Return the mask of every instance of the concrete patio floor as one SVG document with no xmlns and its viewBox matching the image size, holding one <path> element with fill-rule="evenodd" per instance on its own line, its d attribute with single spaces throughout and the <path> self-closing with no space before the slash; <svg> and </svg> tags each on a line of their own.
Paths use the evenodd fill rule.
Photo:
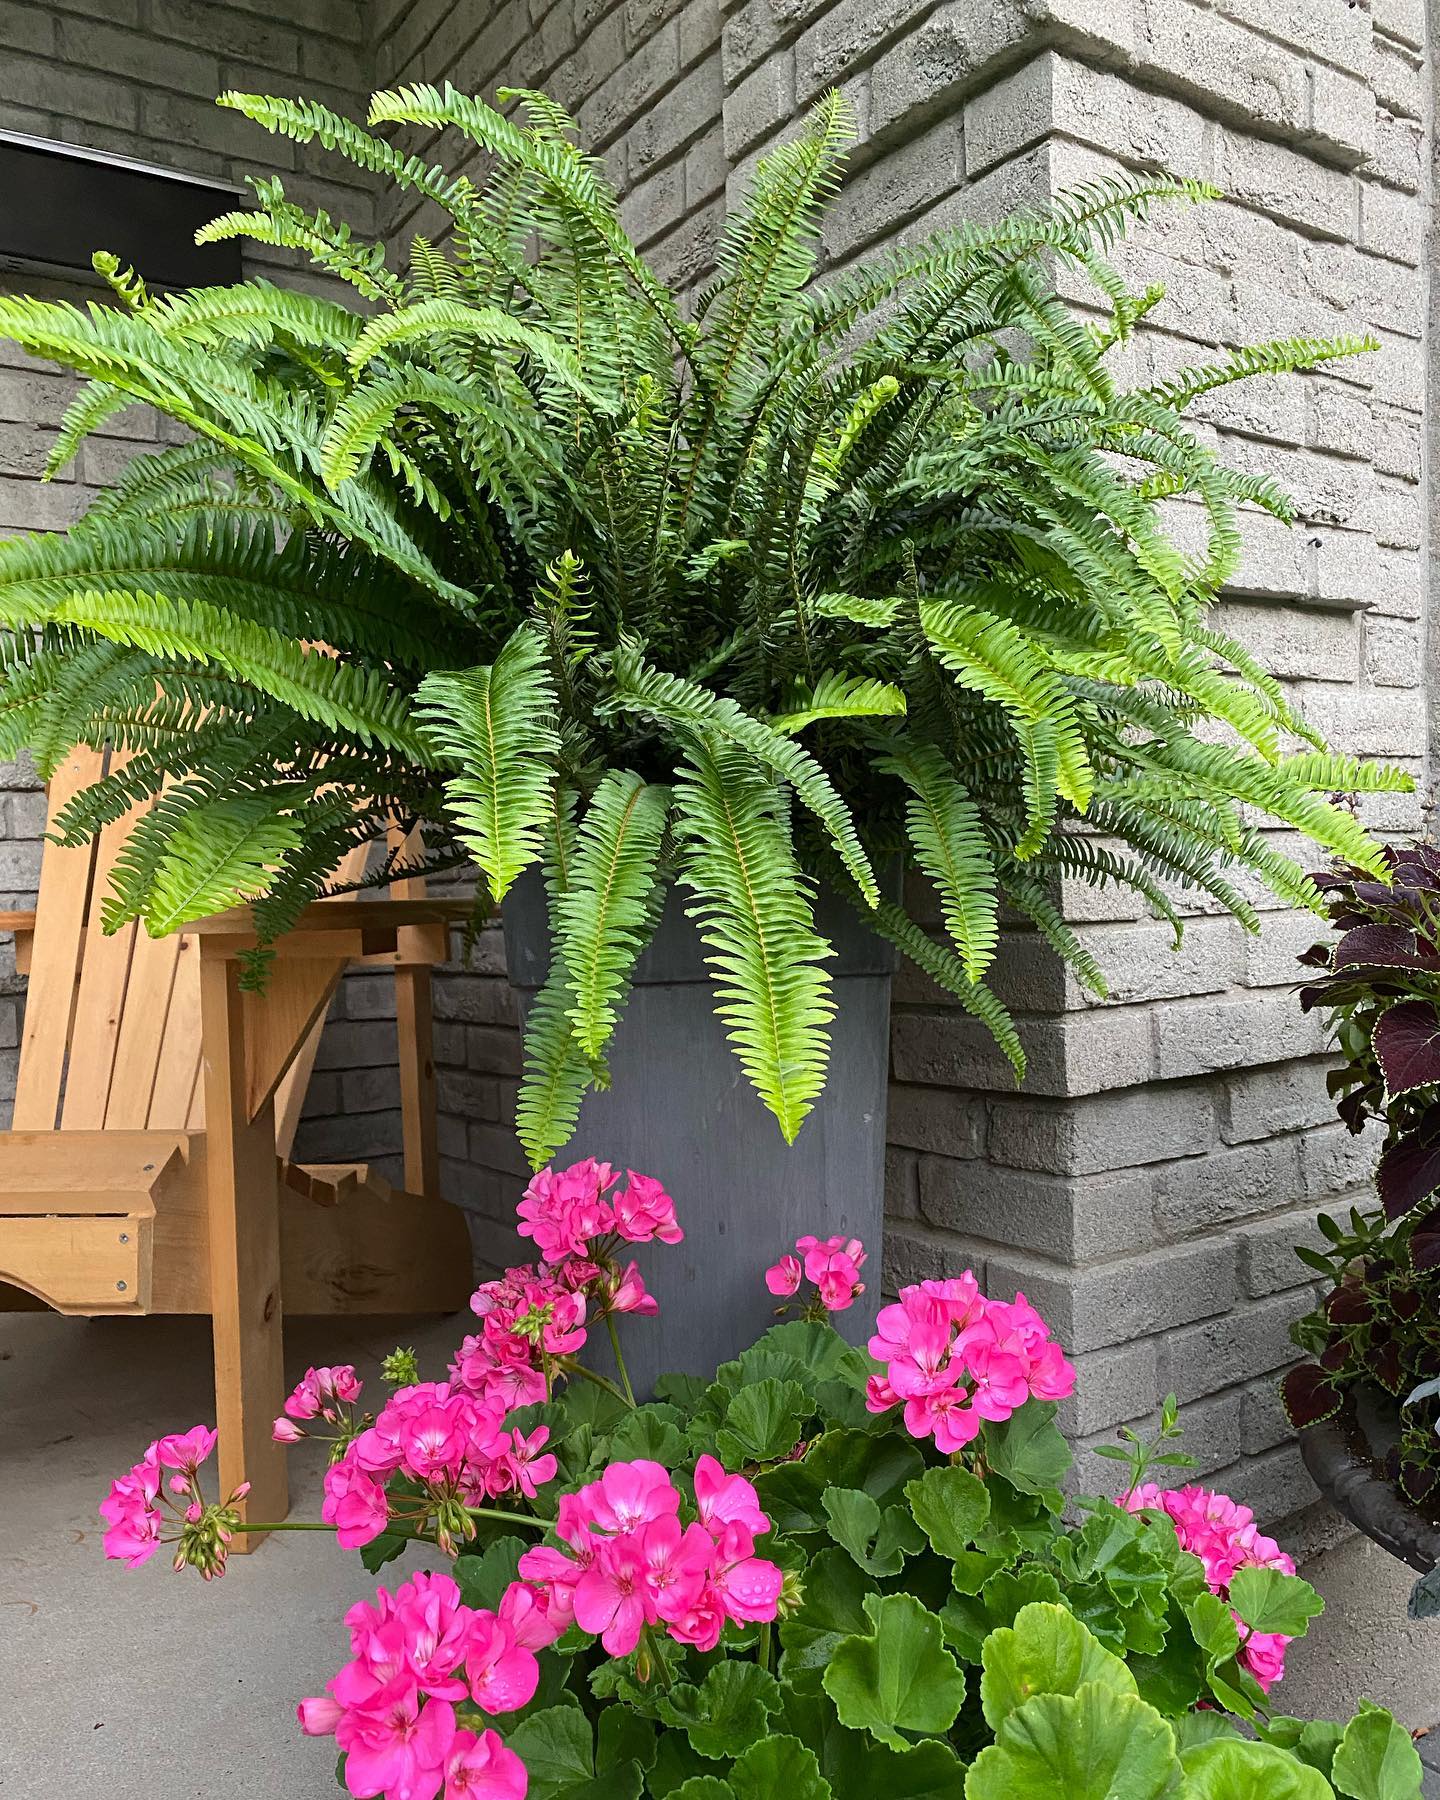
<svg viewBox="0 0 1440 1800">
<path fill-rule="evenodd" d="M 302 1532 L 269 1538 L 252 1556 L 234 1558 L 224 1580 L 207 1585 L 188 1570 L 175 1575 L 163 1554 L 133 1573 L 103 1559 L 97 1505 L 113 1475 L 133 1463 L 156 1433 L 214 1419 L 208 1319 L 79 1320 L 29 1313 L 0 1316 L 0 1794 L 15 1800 L 69 1800 L 86 1793 L 127 1800 L 327 1800 L 337 1795 L 332 1744 L 300 1736 L 293 1713 L 297 1698 L 320 1692 L 347 1652 L 341 1613 L 375 1586 L 355 1556 L 338 1554 L 328 1535 Z M 298 1320 L 287 1324 L 287 1362 L 297 1379 L 309 1362 L 354 1362 L 367 1379 L 396 1343 L 415 1344 L 427 1374 L 439 1374 L 466 1327 L 458 1317 L 444 1320 Z M 292 1451 L 293 1517 L 318 1517 L 323 1448 L 305 1444 Z"/>
<path fill-rule="evenodd" d="M 171 1571 L 163 1555 L 134 1573 L 103 1560 L 97 1505 L 109 1483 L 159 1433 L 213 1418 L 209 1326 L 205 1319 L 72 1320 L 29 1312 L 0 1316 L 0 1796 L 8 1800 L 66 1800 L 93 1792 L 117 1800 L 327 1800 L 337 1795 L 332 1745 L 301 1737 L 293 1717 L 296 1699 L 318 1692 L 346 1655 L 342 1612 L 375 1587 L 355 1556 L 341 1555 L 323 1534 L 274 1536 L 214 1585 Z M 1393 1705 L 1411 1726 L 1435 1717 L 1437 1628 L 1404 1625 L 1404 1596 L 1410 1578 L 1400 1565 L 1358 1540 L 1322 1555 L 1304 1570 L 1351 1626 L 1339 1639 L 1323 1633 L 1293 1651 L 1284 1705 L 1303 1715 L 1341 1716 L 1362 1692 Z M 381 1357 L 398 1343 L 415 1344 L 425 1373 L 438 1375 L 465 1329 L 466 1315 L 442 1320 L 290 1321 L 286 1356 L 294 1379 L 312 1362 L 352 1362 L 372 1381 Z M 317 1517 L 324 1451 L 304 1444 L 291 1453 L 295 1517 Z M 1419 1743 L 1429 1771 L 1425 1800 L 1440 1800 L 1439 1730 Z"/>
</svg>

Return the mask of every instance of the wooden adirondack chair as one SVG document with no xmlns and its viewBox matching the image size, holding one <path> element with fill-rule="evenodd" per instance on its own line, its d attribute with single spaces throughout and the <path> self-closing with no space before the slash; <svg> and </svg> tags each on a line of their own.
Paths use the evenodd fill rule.
<svg viewBox="0 0 1440 1800">
<path fill-rule="evenodd" d="M 80 849 L 46 845 L 36 911 L 0 914 L 0 929 L 15 932 L 17 966 L 30 977 L 12 1131 L 0 1135 L 0 1284 L 11 1283 L 64 1314 L 210 1313 L 213 1318 L 221 1490 L 252 1483 L 241 1513 L 254 1521 L 283 1519 L 289 1503 L 283 1452 L 269 1437 L 283 1398 L 281 1309 L 343 1314 L 458 1310 L 470 1291 L 470 1243 L 461 1213 L 438 1197 L 429 988 L 431 965 L 447 956 L 447 925 L 467 908 L 423 898 L 412 881 L 393 899 L 339 898 L 314 904 L 279 946 L 265 993 L 242 992 L 237 954 L 256 943 L 248 908 L 239 908 L 157 941 L 132 925 L 106 937 L 99 918 L 108 876 L 134 822 L 133 813 Z M 288 1161 L 326 1010 L 344 969 L 354 961 L 395 971 L 407 1192 L 398 1192 L 361 1164 L 300 1168 Z M 81 748 L 66 759 L 50 784 L 50 816 L 105 769 L 102 755 Z M 237 1534 L 236 1550 L 253 1548 L 260 1534 Z"/>
</svg>

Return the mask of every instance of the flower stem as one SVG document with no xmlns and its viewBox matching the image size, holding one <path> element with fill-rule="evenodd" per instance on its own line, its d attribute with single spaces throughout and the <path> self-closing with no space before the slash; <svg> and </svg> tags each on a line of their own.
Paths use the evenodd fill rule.
<svg viewBox="0 0 1440 1800">
<path fill-rule="evenodd" d="M 761 1623 L 759 1631 L 756 1656 L 757 1661 L 762 1668 L 768 1671 L 770 1667 L 772 1644 L 772 1626 L 768 1621 Z"/>
<path fill-rule="evenodd" d="M 633 1398 L 628 1397 L 616 1384 L 597 1372 L 578 1362 L 572 1365 L 572 1371 L 608 1392 L 614 1397 L 631 1407 L 635 1405 Z"/>
<path fill-rule="evenodd" d="M 637 1406 L 633 1388 L 621 1349 L 619 1334 L 612 1314 L 607 1312 L 605 1320 L 626 1400 L 632 1409 Z"/>
</svg>

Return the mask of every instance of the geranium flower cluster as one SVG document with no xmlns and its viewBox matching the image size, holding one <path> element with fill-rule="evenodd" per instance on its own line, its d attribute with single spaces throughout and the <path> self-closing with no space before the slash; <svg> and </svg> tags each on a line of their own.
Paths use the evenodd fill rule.
<svg viewBox="0 0 1440 1800">
<path fill-rule="evenodd" d="M 354 1435 L 356 1429 L 354 1408 L 364 1388 L 353 1365 L 310 1367 L 284 1403 L 282 1415 L 274 1421 L 272 1436 L 276 1442 L 293 1445 L 311 1434 L 305 1427 L 318 1418 L 339 1429 L 341 1442 Z"/>
<path fill-rule="evenodd" d="M 916 1438 L 933 1438 L 937 1448 L 950 1455 L 974 1441 L 984 1421 L 1002 1422 L 1030 1399 L 1059 1400 L 1073 1392 L 1076 1372 L 1036 1311 L 1019 1292 L 1012 1303 L 990 1300 L 980 1292 L 975 1276 L 968 1270 L 958 1277 L 927 1281 L 901 1290 L 898 1303 L 882 1308 L 868 1350 L 886 1369 L 872 1378 L 867 1387 L 867 1408 L 877 1415 L 903 1404 L 906 1429 Z"/>
<path fill-rule="evenodd" d="M 216 1446 L 217 1431 L 200 1424 L 186 1432 L 167 1435 L 151 1443 L 138 1463 L 114 1481 L 99 1510 L 108 1527 L 102 1539 L 106 1556 L 138 1569 L 166 1543 L 176 1543 L 174 1569 L 195 1566 L 207 1581 L 224 1575 L 228 1549 L 238 1517 L 235 1508 L 248 1492 L 248 1483 L 242 1483 L 223 1504 L 207 1504 L 200 1489 L 200 1471 Z"/>
<path fill-rule="evenodd" d="M 361 1800 L 384 1794 L 395 1800 L 433 1800 L 443 1786 L 448 1800 L 524 1800 L 528 1783 L 526 1767 L 493 1729 L 470 1730 L 456 1709 L 472 1706 L 491 1716 L 517 1711 L 533 1697 L 540 1677 L 535 1651 L 554 1640 L 544 1629 L 534 1631 L 535 1610 L 525 1593 L 505 1596 L 497 1613 L 466 1606 L 452 1577 L 421 1572 L 391 1593 L 379 1588 L 374 1605 L 359 1603 L 345 1615 L 353 1658 L 332 1679 L 324 1696 L 302 1700 L 296 1710 L 302 1729 L 309 1735 L 333 1735 L 345 1757 L 343 1777 L 349 1792 Z"/>
<path fill-rule="evenodd" d="M 382 1533 L 391 1515 L 385 1483 L 399 1473 L 425 1488 L 424 1511 L 434 1513 L 441 1544 L 469 1535 L 467 1509 L 516 1490 L 530 1497 L 556 1473 L 556 1457 L 543 1452 L 550 1433 L 543 1425 L 529 1435 L 503 1424 L 511 1405 L 500 1396 L 481 1396 L 451 1381 L 420 1383 L 398 1390 L 386 1403 L 372 1425 L 362 1430 L 325 1474 L 322 1519 L 335 1527 L 341 1548 L 359 1548 Z"/>
<path fill-rule="evenodd" d="M 807 1234 L 796 1240 L 794 1253 L 788 1253 L 765 1271 L 766 1286 L 773 1295 L 787 1299 L 795 1295 L 803 1279 L 812 1283 L 817 1291 L 816 1298 L 825 1312 L 845 1311 L 866 1290 L 858 1275 L 868 1256 L 860 1239 L 837 1236 L 822 1240 Z"/>
<path fill-rule="evenodd" d="M 1129 1511 L 1159 1510 L 1173 1520 L 1180 1546 L 1202 1560 L 1211 1591 L 1223 1598 L 1228 1596 L 1229 1584 L 1237 1570 L 1244 1567 L 1272 1568 L 1286 1575 L 1295 1575 L 1295 1562 L 1271 1538 L 1260 1532 L 1251 1510 L 1223 1494 L 1197 1486 L 1168 1491 L 1148 1482 L 1118 1500 Z M 1266 1692 L 1283 1676 L 1286 1649 L 1291 1638 L 1277 1633 L 1249 1633 L 1236 1615 L 1243 1639 L 1238 1661 L 1252 1673 Z"/>
<path fill-rule="evenodd" d="M 557 1637 L 573 1623 L 599 1639 L 609 1654 L 622 1657 L 635 1650 L 647 1628 L 661 1626 L 675 1640 L 705 1652 L 716 1647 L 727 1621 L 742 1625 L 775 1619 L 784 1583 L 781 1569 L 755 1554 L 755 1540 L 771 1529 L 753 1486 L 745 1477 L 728 1474 L 713 1456 L 700 1457 L 694 1473 L 695 1522 L 681 1524 L 681 1494 L 662 1465 L 648 1460 L 611 1463 L 597 1480 L 561 1499 L 556 1531 L 572 1553 L 545 1546 L 528 1549 L 518 1563 L 523 1586 L 533 1595 L 550 1631 Z"/>
<path fill-rule="evenodd" d="M 619 1247 L 657 1241 L 672 1245 L 683 1240 L 672 1199 L 657 1179 L 627 1170 L 627 1185 L 612 1194 L 618 1178 L 610 1165 L 591 1158 L 563 1170 L 546 1169 L 534 1176 L 517 1208 L 520 1234 L 535 1241 L 541 1264 L 517 1267 L 478 1288 L 470 1304 L 483 1323 L 480 1332 L 465 1338 L 451 1367 L 452 1379 L 473 1392 L 502 1397 L 510 1407 L 539 1403 L 548 1397 L 556 1359 L 577 1355 L 586 1343 L 590 1320 L 631 1313 L 654 1317 L 658 1309 L 634 1261 L 621 1258 Z"/>
</svg>

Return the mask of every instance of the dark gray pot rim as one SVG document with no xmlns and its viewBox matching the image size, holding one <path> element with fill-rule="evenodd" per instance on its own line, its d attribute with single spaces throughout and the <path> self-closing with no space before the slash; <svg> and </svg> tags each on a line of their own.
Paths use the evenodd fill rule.
<svg viewBox="0 0 1440 1800">
<path fill-rule="evenodd" d="M 1358 1452 L 1356 1437 L 1373 1449 L 1377 1462 L 1384 1456 L 1373 1424 L 1395 1408 L 1393 1400 L 1379 1390 L 1363 1389 L 1348 1391 L 1336 1416 L 1301 1430 L 1299 1438 L 1303 1461 L 1318 1489 L 1346 1517 L 1379 1546 L 1423 1575 L 1440 1563 L 1440 1528 L 1403 1498 L 1391 1482 Z M 1357 1407 L 1357 1397 L 1366 1404 Z"/>
</svg>

